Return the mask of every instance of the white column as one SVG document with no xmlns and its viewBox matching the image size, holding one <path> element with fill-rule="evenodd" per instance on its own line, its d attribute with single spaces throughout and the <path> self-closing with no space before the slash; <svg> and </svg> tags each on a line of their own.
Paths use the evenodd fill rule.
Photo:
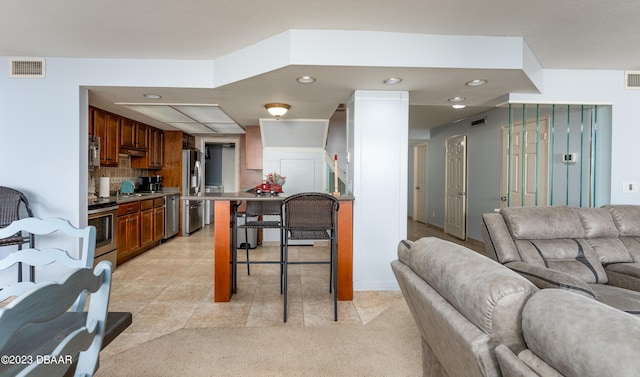
<svg viewBox="0 0 640 377">
<path fill-rule="evenodd" d="M 347 127 L 349 141 L 348 148 L 352 151 L 349 176 L 355 197 L 354 208 L 354 290 L 371 290 L 398 289 L 398 285 L 390 267 L 390 262 L 397 258 L 396 250 L 398 242 L 407 237 L 408 136 L 408 91 L 355 91 L 348 106 Z"/>
</svg>

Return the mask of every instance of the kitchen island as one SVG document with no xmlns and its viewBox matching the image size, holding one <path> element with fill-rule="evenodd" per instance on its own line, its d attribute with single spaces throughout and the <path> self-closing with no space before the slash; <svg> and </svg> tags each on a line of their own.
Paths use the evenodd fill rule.
<svg viewBox="0 0 640 377">
<path fill-rule="evenodd" d="M 265 194 L 258 195 L 253 193 L 239 192 L 235 193 L 209 193 L 196 196 L 181 196 L 182 200 L 214 200 L 214 206 L 214 302 L 229 302 L 232 294 L 231 253 L 233 245 L 233 232 L 235 208 L 243 202 L 251 200 L 280 201 L 286 199 L 286 194 L 273 195 Z M 342 196 L 337 198 L 340 203 L 338 214 L 337 249 L 338 301 L 351 301 L 353 297 L 353 206 L 354 196 Z"/>
</svg>

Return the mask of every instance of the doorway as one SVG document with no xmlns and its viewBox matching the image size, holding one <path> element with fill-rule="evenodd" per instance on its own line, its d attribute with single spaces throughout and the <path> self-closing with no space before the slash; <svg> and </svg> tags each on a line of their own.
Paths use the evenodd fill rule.
<svg viewBox="0 0 640 377">
<path fill-rule="evenodd" d="M 447 138 L 445 152 L 446 156 L 445 167 L 445 224 L 444 229 L 446 233 L 463 240 L 466 239 L 466 187 L 467 165 L 466 157 L 467 149 L 466 141 L 467 135 L 459 135 Z"/>
<path fill-rule="evenodd" d="M 549 168 L 549 117 L 538 120 L 527 121 L 525 127 L 521 124 L 514 124 L 511 128 L 503 127 L 501 131 L 501 157 L 500 192 L 500 208 L 512 206 L 543 206 L 548 205 L 549 182 L 548 184 Z"/>
<path fill-rule="evenodd" d="M 414 173 L 413 171 L 414 179 L 413 219 L 418 222 L 426 224 L 428 220 L 427 194 L 427 165 L 428 167 L 427 158 L 427 143 L 414 146 Z"/>
</svg>

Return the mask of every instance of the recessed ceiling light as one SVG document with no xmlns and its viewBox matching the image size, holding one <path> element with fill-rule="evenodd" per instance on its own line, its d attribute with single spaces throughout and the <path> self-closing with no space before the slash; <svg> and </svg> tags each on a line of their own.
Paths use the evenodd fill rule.
<svg viewBox="0 0 640 377">
<path fill-rule="evenodd" d="M 487 83 L 487 80 L 483 79 L 475 79 L 465 83 L 466 86 L 474 87 L 475 86 L 479 86 L 483 85 Z"/>
<path fill-rule="evenodd" d="M 460 102 L 465 100 L 465 98 L 463 97 L 453 97 L 448 99 L 449 102 Z"/>
<path fill-rule="evenodd" d="M 382 82 L 387 85 L 394 85 L 399 83 L 402 82 L 402 78 L 395 77 L 391 77 L 386 79 Z"/>
<path fill-rule="evenodd" d="M 160 99 L 161 97 L 160 95 L 156 94 L 144 94 L 144 98 L 145 97 L 149 99 Z"/>
<path fill-rule="evenodd" d="M 451 106 L 455 109 L 462 109 L 466 107 L 466 105 L 462 104 L 455 104 Z"/>
<path fill-rule="evenodd" d="M 297 78 L 297 81 L 302 84 L 309 84 L 315 82 L 316 80 L 314 77 L 305 75 Z"/>
</svg>

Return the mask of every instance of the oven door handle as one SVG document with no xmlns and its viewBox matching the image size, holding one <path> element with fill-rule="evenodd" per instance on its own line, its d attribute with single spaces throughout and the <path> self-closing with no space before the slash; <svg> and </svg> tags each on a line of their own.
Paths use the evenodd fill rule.
<svg viewBox="0 0 640 377">
<path fill-rule="evenodd" d="M 95 209 L 91 210 L 88 210 L 88 215 L 99 214 L 101 213 L 113 211 L 118 209 L 119 206 L 117 205 L 109 207 Z"/>
</svg>

